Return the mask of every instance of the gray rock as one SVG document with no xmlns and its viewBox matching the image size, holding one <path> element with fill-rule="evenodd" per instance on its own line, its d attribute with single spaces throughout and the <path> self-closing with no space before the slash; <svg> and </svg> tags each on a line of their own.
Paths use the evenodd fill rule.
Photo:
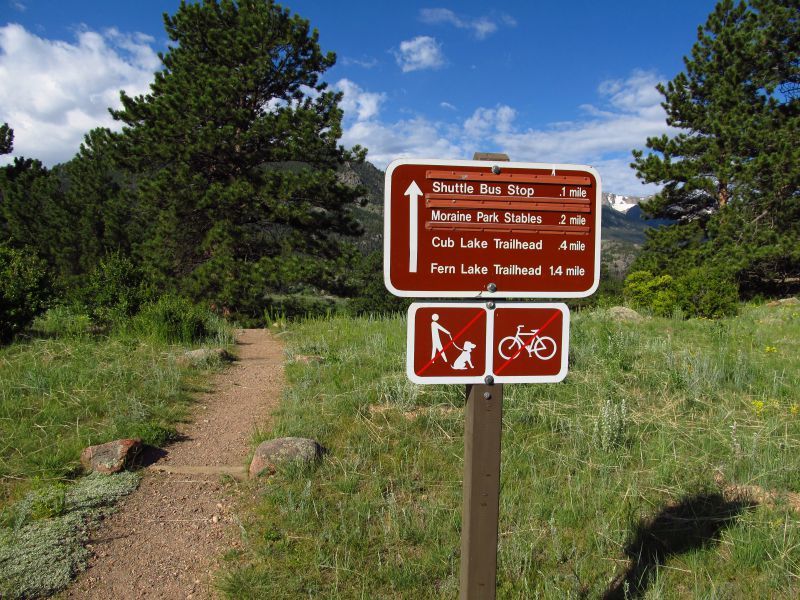
<svg viewBox="0 0 800 600">
<path fill-rule="evenodd" d="M 297 461 L 302 463 L 309 464 L 319 460 L 324 452 L 324 448 L 313 439 L 290 437 L 270 440 L 263 442 L 257 447 L 249 468 L 249 474 L 252 479 L 264 475 L 274 474 L 278 466 Z"/>
<path fill-rule="evenodd" d="M 201 348 L 198 349 L 186 351 L 178 361 L 184 364 L 199 365 L 211 361 L 221 361 L 226 362 L 231 361 L 235 358 L 223 348 Z"/>
<path fill-rule="evenodd" d="M 141 439 L 120 439 L 103 444 L 87 447 L 82 451 L 80 459 L 84 468 L 90 471 L 109 474 L 119 472 L 133 465 L 142 448 Z"/>
<path fill-rule="evenodd" d="M 634 310 L 627 307 L 619 306 L 608 308 L 608 313 L 612 320 L 618 321 L 637 322 L 645 321 L 645 317 L 644 317 Z"/>
<path fill-rule="evenodd" d="M 796 297 L 789 297 L 777 300 L 767 303 L 767 306 L 773 307 L 776 306 L 791 306 L 800 304 L 800 300 Z"/>
</svg>

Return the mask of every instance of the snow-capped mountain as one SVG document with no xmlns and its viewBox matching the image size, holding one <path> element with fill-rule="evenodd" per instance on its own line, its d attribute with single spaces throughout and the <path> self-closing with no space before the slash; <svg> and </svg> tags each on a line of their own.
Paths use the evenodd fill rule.
<svg viewBox="0 0 800 600">
<path fill-rule="evenodd" d="M 638 205 L 641 201 L 646 200 L 646 198 L 631 196 L 627 196 L 610 193 L 603 193 L 602 196 L 603 203 L 609 206 L 619 212 L 625 214 L 632 208 Z"/>
</svg>

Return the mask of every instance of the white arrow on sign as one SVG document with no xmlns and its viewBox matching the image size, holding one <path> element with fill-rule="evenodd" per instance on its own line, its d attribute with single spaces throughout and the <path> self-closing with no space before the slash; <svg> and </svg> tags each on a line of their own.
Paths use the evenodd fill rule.
<svg viewBox="0 0 800 600">
<path fill-rule="evenodd" d="M 417 258 L 418 236 L 418 199 L 422 192 L 414 180 L 403 194 L 410 197 L 409 212 L 409 272 L 417 272 Z"/>
</svg>

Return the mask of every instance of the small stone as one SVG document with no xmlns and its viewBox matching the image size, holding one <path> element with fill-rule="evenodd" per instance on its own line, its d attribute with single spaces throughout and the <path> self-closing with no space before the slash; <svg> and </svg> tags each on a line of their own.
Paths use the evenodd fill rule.
<svg viewBox="0 0 800 600">
<path fill-rule="evenodd" d="M 627 307 L 619 306 L 608 308 L 608 313 L 612 320 L 619 321 L 640 322 L 646 319 L 644 317 L 634 310 Z"/>
<path fill-rule="evenodd" d="M 116 473 L 132 466 L 142 447 L 141 440 L 137 439 L 122 439 L 109 442 L 104 444 L 86 447 L 82 452 L 80 459 L 85 469 L 96 472 L 105 473 Z"/>
<path fill-rule="evenodd" d="M 316 363 L 320 363 L 325 361 L 325 357 L 318 355 L 304 355 L 300 354 L 294 356 L 293 361 L 299 363 L 305 364 Z"/>
<path fill-rule="evenodd" d="M 216 360 L 224 362 L 234 361 L 234 357 L 223 348 L 201 348 L 187 351 L 177 360 L 180 364 L 196 366 L 212 361 Z"/>
<path fill-rule="evenodd" d="M 297 461 L 308 464 L 320 459 L 325 450 L 319 443 L 312 439 L 291 437 L 269 440 L 261 443 L 256 449 L 249 470 L 250 477 L 255 478 L 262 475 L 274 473 L 279 465 Z"/>
<path fill-rule="evenodd" d="M 217 515 L 214 515 L 211 520 L 214 524 L 218 523 L 219 519 Z"/>
</svg>

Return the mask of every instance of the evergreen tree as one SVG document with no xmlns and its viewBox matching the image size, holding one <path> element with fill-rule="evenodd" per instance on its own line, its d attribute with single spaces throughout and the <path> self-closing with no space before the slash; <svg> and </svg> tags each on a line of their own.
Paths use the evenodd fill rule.
<svg viewBox="0 0 800 600">
<path fill-rule="evenodd" d="M 124 195 L 123 174 L 115 167 L 113 135 L 106 129 L 97 129 L 87 134 L 78 154 L 69 162 L 47 169 L 38 160 L 17 157 L 12 164 L 0 168 L 0 235 L 18 247 L 27 247 L 46 261 L 62 289 L 68 291 L 83 285 L 88 275 L 108 253 L 130 254 L 131 238 L 136 237 L 135 207 L 130 205 Z"/>
<path fill-rule="evenodd" d="M 694 255 L 708 261 L 727 262 L 744 289 L 751 291 L 784 285 L 800 276 L 800 168 L 800 146 L 796 142 L 800 124 L 800 20 L 797 0 L 751 0 L 750 4 L 721 0 L 704 26 L 698 28 L 698 39 L 685 61 L 685 71 L 657 89 L 663 94 L 668 124 L 680 130 L 676 135 L 647 139 L 648 154 L 635 150 L 633 167 L 644 182 L 663 184 L 663 190 L 643 207 L 649 215 L 676 219 L 683 224 L 695 221 L 702 225 L 706 243 L 701 253 Z M 645 258 L 655 250 L 658 236 L 665 235 L 677 240 L 675 231 L 656 233 L 645 248 Z"/>
<path fill-rule="evenodd" d="M 76 254 L 74 268 L 71 274 L 82 277 L 94 270 L 106 256 L 113 254 L 130 255 L 132 243 L 138 239 L 139 225 L 136 218 L 136 206 L 131 204 L 125 192 L 133 187 L 132 181 L 118 166 L 115 137 L 108 129 L 98 128 L 87 133 L 76 156 L 63 166 L 64 190 L 64 201 L 66 209 L 72 216 L 66 244 L 75 249 Z"/>
<path fill-rule="evenodd" d="M 14 133 L 7 123 L 3 123 L 0 127 L 0 155 L 13 153 L 13 147 Z"/>
<path fill-rule="evenodd" d="M 321 52 L 316 31 L 311 31 L 307 21 L 266 0 L 205 0 L 198 4 L 182 2 L 174 16 L 164 15 L 166 31 L 173 43 L 162 57 L 163 69 L 157 72 L 149 94 L 133 98 L 121 93 L 123 109 L 111 113 L 125 125 L 116 143 L 123 163 L 136 177 L 134 200 L 143 222 L 143 240 L 136 249 L 152 278 L 163 286 L 213 301 L 219 307 L 259 316 L 270 294 L 338 292 L 345 287 L 342 236 L 360 234 L 360 227 L 348 210 L 360 193 L 338 182 L 335 169 L 350 155 L 337 144 L 341 131 L 340 95 L 328 91 L 318 77 L 335 62 L 334 54 Z"/>
</svg>

